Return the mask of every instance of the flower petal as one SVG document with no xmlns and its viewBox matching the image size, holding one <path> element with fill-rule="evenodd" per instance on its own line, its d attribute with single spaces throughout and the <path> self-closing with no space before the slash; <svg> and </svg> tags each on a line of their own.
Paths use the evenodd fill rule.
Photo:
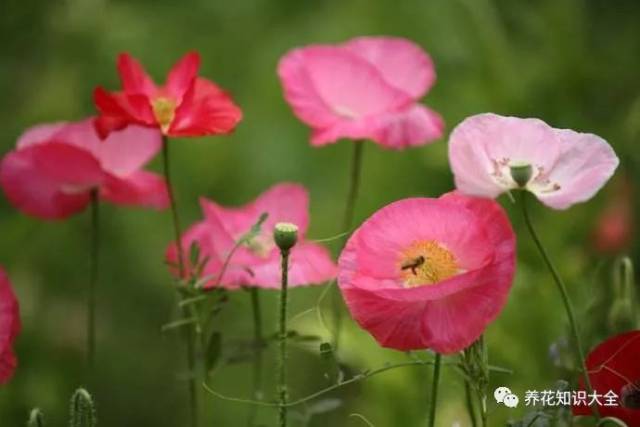
<svg viewBox="0 0 640 427">
<path fill-rule="evenodd" d="M 97 132 L 102 139 L 106 138 L 110 132 L 122 129 L 130 124 L 138 124 L 146 126 L 156 126 L 156 120 L 147 95 L 128 95 L 124 93 L 115 92 L 111 93 L 101 87 L 97 87 L 94 92 L 94 102 L 100 114 L 94 123 Z"/>
<path fill-rule="evenodd" d="M 379 70 L 386 81 L 393 86 L 404 91 L 415 99 L 422 97 L 435 82 L 436 76 L 433 63 L 429 55 L 417 44 L 407 39 L 392 37 L 358 37 L 344 44 L 347 49 L 371 63 Z"/>
<path fill-rule="evenodd" d="M 4 270 L 0 266 L 0 384 L 5 384 L 11 377 L 17 365 L 17 360 L 13 348 L 13 343 L 20 331 L 21 327 L 18 302 L 12 289 L 11 284 Z"/>
<path fill-rule="evenodd" d="M 230 133 L 242 118 L 242 112 L 229 95 L 213 83 L 201 78 L 196 78 L 186 92 L 181 103 L 175 111 L 175 116 L 168 131 L 168 135 L 177 137 L 184 136 L 201 136 Z"/>
<path fill-rule="evenodd" d="M 434 141 L 442 136 L 445 124 L 439 114 L 421 105 L 417 104 L 401 111 L 385 113 L 356 120 L 340 120 L 330 127 L 314 131 L 311 140 L 312 145 L 319 146 L 336 142 L 341 138 L 360 139 L 370 139 L 389 149 L 402 149 L 412 146 L 420 146 Z"/>
<path fill-rule="evenodd" d="M 136 171 L 124 177 L 118 177 L 113 175 L 109 175 L 101 191 L 101 197 L 105 200 L 118 205 L 140 206 L 153 208 L 161 210 L 167 208 L 169 204 L 169 199 L 166 184 L 163 178 L 157 174 L 145 171 Z"/>
<path fill-rule="evenodd" d="M 196 52 L 190 52 L 185 55 L 173 66 L 168 75 L 165 90 L 173 97 L 177 100 L 181 100 L 185 94 L 192 85 L 197 76 L 200 65 L 200 55 Z"/>
<path fill-rule="evenodd" d="M 89 202 L 88 188 L 99 184 L 103 178 L 98 162 L 91 154 L 71 145 L 55 144 L 38 145 L 11 152 L 5 156 L 0 166 L 0 183 L 11 203 L 26 214 L 47 219 L 55 219 L 64 218 L 84 209 Z"/>
<path fill-rule="evenodd" d="M 594 196 L 613 174 L 619 164 L 619 160 L 611 147 L 604 139 L 592 134 L 580 133 L 570 130 L 558 130 L 554 130 L 561 142 L 561 153 L 549 175 L 549 181 L 559 184 L 560 188 L 555 191 L 534 191 L 537 197 L 545 204 L 555 209 L 566 209 L 574 204 L 588 200 Z"/>
<path fill-rule="evenodd" d="M 111 133 L 108 138 L 97 146 L 96 153 L 104 169 L 113 174 L 121 177 L 125 177 L 142 167 L 156 155 L 161 148 L 162 143 L 161 134 L 157 129 L 147 128 L 135 125 L 131 125 L 125 129 L 117 132 Z"/>
<path fill-rule="evenodd" d="M 156 91 L 156 87 L 153 81 L 138 61 L 127 53 L 123 53 L 118 56 L 117 66 L 123 88 L 127 94 L 143 94 L 147 96 L 152 96 Z"/>
<path fill-rule="evenodd" d="M 54 123 L 45 124 L 34 126 L 25 131 L 18 139 L 16 146 L 18 149 L 45 142 L 49 140 L 69 123 L 66 122 L 58 122 Z"/>
</svg>

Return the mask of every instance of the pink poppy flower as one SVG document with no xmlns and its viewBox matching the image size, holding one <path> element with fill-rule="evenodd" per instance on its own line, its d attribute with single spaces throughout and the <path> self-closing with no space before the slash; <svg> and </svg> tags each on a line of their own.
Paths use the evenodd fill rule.
<svg viewBox="0 0 640 427">
<path fill-rule="evenodd" d="M 21 327 L 18 302 L 13 292 L 11 284 L 4 270 L 0 266 L 0 385 L 8 382 L 12 376 L 17 366 L 17 358 L 13 349 L 13 344 L 20 331 Z"/>
<path fill-rule="evenodd" d="M 416 44 L 406 39 L 389 37 L 360 37 L 339 45 L 313 45 L 292 50 L 281 59 L 277 70 L 284 88 L 284 96 L 298 118 L 312 128 L 311 144 L 317 146 L 333 143 L 342 138 L 357 139 L 369 139 L 387 148 L 398 149 L 426 144 L 442 136 L 444 125 L 442 118 L 434 111 L 418 103 L 419 99 L 426 94 L 435 81 L 436 75 L 431 58 Z"/>
<path fill-rule="evenodd" d="M 445 354 L 461 351 L 475 341 L 502 310 L 511 287 L 515 268 L 515 236 L 507 217 L 501 207 L 493 200 L 469 197 L 456 193 L 449 193 L 437 199 L 413 198 L 397 201 L 377 211 L 353 233 L 339 259 L 338 283 L 353 318 L 383 346 L 403 351 L 427 348 Z"/>
<path fill-rule="evenodd" d="M 450 137 L 449 146 L 449 157 L 457 188 L 466 194 L 492 198 L 512 189 L 523 188 L 531 192 L 544 204 L 555 209 L 565 209 L 576 203 L 588 200 L 604 185 L 614 172 L 620 161 L 606 141 L 596 135 L 552 128 L 541 120 L 499 116 L 494 114 L 481 114 L 467 118 L 455 128 Z M 524 175 L 513 177 L 514 168 L 519 169 Z"/>
<path fill-rule="evenodd" d="M 200 63 L 199 53 L 192 52 L 185 55 L 169 72 L 165 85 L 158 87 L 136 60 L 127 53 L 120 54 L 118 58 L 118 70 L 123 88 L 121 92 L 108 92 L 101 87 L 96 88 L 94 95 L 95 104 L 100 114 L 94 125 L 102 137 L 106 137 L 111 131 L 121 129 L 130 124 L 159 128 L 165 135 L 179 137 L 203 136 L 230 133 L 242 118 L 242 112 L 229 95 L 212 82 L 197 76 Z"/>
<path fill-rule="evenodd" d="M 305 241 L 305 234 L 308 227 L 309 217 L 308 211 L 309 199 L 306 189 L 300 185 L 288 183 L 282 183 L 274 186 L 247 205 L 237 208 L 224 207 L 212 201 L 201 199 L 201 204 L 205 219 L 196 223 L 183 235 L 182 244 L 186 254 L 194 241 L 198 244 L 202 257 L 207 257 L 208 261 L 202 275 L 209 278 L 205 287 L 215 286 L 219 280 L 221 286 L 232 289 L 244 286 L 279 289 L 281 277 L 280 268 L 280 253 L 273 239 L 273 228 L 277 222 L 288 222 L 299 226 L 298 242 L 291 251 L 290 260 L 289 282 L 290 286 L 317 284 L 333 279 L 336 275 L 337 270 L 326 248 L 318 244 Z M 262 225 L 260 234 L 238 248 L 231 257 L 221 279 L 220 276 L 224 263 L 235 244 L 258 220 L 263 213 L 267 213 L 268 217 Z M 177 260 L 176 245 L 172 242 L 167 251 L 167 258 L 172 264 Z"/>
<path fill-rule="evenodd" d="M 61 219 L 83 210 L 90 202 L 91 189 L 99 188 L 100 199 L 116 204 L 141 206 L 162 209 L 168 207 L 168 197 L 164 180 L 156 174 L 141 169 L 161 148 L 160 132 L 135 126 L 113 134 L 105 141 L 100 140 L 92 124 L 93 118 L 78 122 L 39 125 L 28 130 L 19 138 L 16 149 L 8 153 L 0 164 L 0 183 L 7 197 L 14 206 L 26 214 L 46 219 Z"/>
</svg>

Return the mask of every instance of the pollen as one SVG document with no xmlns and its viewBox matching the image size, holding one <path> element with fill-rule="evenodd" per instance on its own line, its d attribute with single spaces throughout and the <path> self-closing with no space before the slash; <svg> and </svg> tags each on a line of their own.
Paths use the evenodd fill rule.
<svg viewBox="0 0 640 427">
<path fill-rule="evenodd" d="M 152 107 L 154 115 L 163 132 L 166 132 L 174 118 L 176 106 L 176 102 L 172 99 L 165 97 L 156 97 L 152 102 Z"/>
<path fill-rule="evenodd" d="M 459 273 L 460 271 L 456 258 L 448 249 L 439 243 L 433 240 L 427 241 L 416 241 L 403 251 L 398 262 L 398 267 L 400 271 L 400 275 L 404 283 L 405 287 L 414 287 L 433 284 L 449 278 Z"/>
</svg>

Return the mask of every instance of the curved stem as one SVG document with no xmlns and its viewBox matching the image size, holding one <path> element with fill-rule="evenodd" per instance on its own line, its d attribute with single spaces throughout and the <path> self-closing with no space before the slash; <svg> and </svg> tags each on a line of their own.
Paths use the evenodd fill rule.
<svg viewBox="0 0 640 427">
<path fill-rule="evenodd" d="M 437 398 L 440 378 L 440 374 L 442 359 L 441 361 L 442 356 L 438 353 L 436 353 L 434 362 L 434 366 L 432 383 L 430 400 L 429 413 L 429 421 L 428 426 L 433 427 L 435 426 L 437 403 Z"/>
<path fill-rule="evenodd" d="M 343 246 L 349 234 L 348 231 L 352 228 L 354 217 L 355 206 L 359 191 L 362 166 L 362 161 L 364 145 L 364 141 L 353 141 L 353 152 L 351 164 L 349 188 L 345 208 L 343 223 L 343 231 L 347 232 L 343 241 Z M 334 342 L 333 344 L 334 350 L 337 350 L 339 345 L 342 326 L 341 296 L 337 290 L 333 293 L 332 304 L 334 319 Z"/>
<path fill-rule="evenodd" d="M 465 379 L 465 394 L 466 406 L 470 421 L 472 427 L 477 427 L 477 423 L 475 409 L 473 401 L 470 381 L 467 379 Z"/>
<path fill-rule="evenodd" d="M 521 191 L 521 203 L 524 220 L 530 234 L 534 242 L 555 282 L 560 293 L 569 321 L 574 341 L 578 356 L 578 361 L 584 376 L 585 387 L 588 393 L 593 393 L 593 388 L 589 376 L 585 361 L 585 357 L 578 326 L 572 304 L 564 283 L 541 242 L 533 226 L 527 207 L 527 191 Z M 600 417 L 597 405 L 593 405 L 591 408 L 593 414 L 598 420 Z"/>
<path fill-rule="evenodd" d="M 288 274 L 289 250 L 281 250 L 281 274 L 282 276 L 281 285 L 279 315 L 279 344 L 278 383 L 279 405 L 278 418 L 280 427 L 286 427 L 287 423 L 287 401 L 288 397 L 287 386 L 287 373 L 286 369 L 287 353 L 287 309 L 288 287 Z"/>
<path fill-rule="evenodd" d="M 177 250 L 179 277 L 183 278 L 185 273 L 184 258 L 181 237 L 181 230 L 175 196 L 171 179 L 170 166 L 169 144 L 167 136 L 163 136 L 162 147 L 164 173 L 171 210 Z M 196 363 L 195 356 L 195 340 L 193 328 L 188 327 L 185 330 L 187 364 L 189 377 L 188 383 L 191 420 L 191 426 L 196 427 L 198 424 L 198 405 L 195 367 Z M 183 316 L 186 318 L 190 316 L 188 307 L 182 307 Z"/>
<path fill-rule="evenodd" d="M 262 349 L 263 345 L 262 326 L 262 320 L 259 293 L 259 288 L 252 287 L 250 290 L 253 318 L 255 354 L 254 356 L 253 375 L 253 398 L 260 401 L 262 397 Z M 254 406 L 250 412 L 248 423 L 249 427 L 254 425 L 257 414 L 258 407 Z"/>
<path fill-rule="evenodd" d="M 99 238 L 99 194 L 97 189 L 91 190 L 91 231 L 90 270 L 88 294 L 87 305 L 88 305 L 87 318 L 87 359 L 89 367 L 93 368 L 95 361 L 96 348 L 95 337 L 96 309 L 96 289 L 98 277 Z"/>
</svg>

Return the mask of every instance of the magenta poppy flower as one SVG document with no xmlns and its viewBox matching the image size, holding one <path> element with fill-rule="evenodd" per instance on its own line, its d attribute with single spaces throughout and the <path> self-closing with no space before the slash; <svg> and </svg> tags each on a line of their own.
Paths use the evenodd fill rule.
<svg viewBox="0 0 640 427">
<path fill-rule="evenodd" d="M 377 211 L 353 233 L 339 259 L 338 283 L 353 318 L 383 346 L 403 351 L 422 349 L 429 349 L 445 354 L 461 351 L 475 341 L 502 310 L 511 287 L 515 268 L 515 236 L 504 210 L 493 200 L 469 197 L 456 193 L 449 193 L 437 199 L 425 198 L 413 198 L 397 201 Z"/>
<path fill-rule="evenodd" d="M 197 76 L 200 60 L 198 53 L 192 52 L 185 55 L 169 72 L 165 85 L 158 87 L 137 61 L 127 53 L 120 54 L 118 58 L 118 70 L 124 91 L 108 92 L 101 87 L 96 88 L 94 95 L 95 104 L 100 114 L 94 125 L 103 138 L 112 131 L 122 129 L 131 123 L 160 129 L 164 135 L 179 137 L 203 136 L 230 133 L 242 118 L 242 112 L 229 95 L 212 82 Z"/>
<path fill-rule="evenodd" d="M 435 82 L 436 76 L 431 57 L 416 44 L 406 39 L 387 37 L 360 37 L 339 45 L 313 45 L 296 49 L 286 54 L 279 63 L 278 72 L 284 88 L 284 96 L 298 118 L 312 128 L 311 144 L 317 146 L 333 143 L 342 138 L 357 139 L 369 139 L 387 148 L 398 149 L 426 144 L 442 136 L 444 125 L 442 118 L 434 111 L 418 103 Z"/>
<path fill-rule="evenodd" d="M 19 314 L 19 307 L 18 302 L 13 292 L 11 284 L 4 270 L 0 266 L 0 385 L 8 382 L 12 376 L 17 366 L 17 358 L 13 349 L 13 344 L 20 331 L 21 326 Z"/>
<path fill-rule="evenodd" d="M 591 351 L 586 360 L 590 381 L 597 397 L 594 401 L 594 395 L 589 395 L 586 400 L 573 401 L 573 415 L 591 415 L 591 411 L 588 405 L 592 402 L 598 406 L 599 412 L 602 417 L 615 417 L 625 422 L 630 426 L 640 426 L 640 364 L 637 357 L 640 353 L 640 331 L 636 330 L 618 335 L 608 339 Z"/>
<path fill-rule="evenodd" d="M 219 280 L 221 286 L 232 289 L 242 286 L 249 286 L 279 289 L 281 278 L 280 253 L 273 239 L 273 229 L 276 223 L 283 222 L 292 223 L 299 227 L 298 242 L 291 251 L 290 260 L 289 285 L 294 286 L 317 284 L 333 279 L 336 275 L 337 269 L 325 247 L 304 240 L 309 221 L 309 198 L 306 189 L 300 185 L 288 183 L 282 183 L 272 187 L 252 202 L 239 208 L 228 208 L 203 198 L 201 204 L 205 218 L 191 227 L 183 236 L 182 242 L 185 253 L 196 241 L 203 257 L 209 258 L 202 275 L 209 278 L 205 287 L 215 286 Z M 267 213 L 268 217 L 262 225 L 260 234 L 238 248 L 231 257 L 223 276 L 220 278 L 223 264 L 235 244 L 259 219 L 262 213 Z M 177 259 L 175 243 L 171 243 L 167 251 L 167 259 L 174 264 Z"/>
<path fill-rule="evenodd" d="M 449 146 L 449 157 L 457 188 L 466 194 L 492 198 L 512 189 L 523 188 L 531 192 L 544 204 L 555 209 L 565 209 L 576 203 L 588 200 L 604 185 L 614 172 L 620 161 L 606 141 L 596 135 L 552 128 L 541 120 L 499 116 L 494 114 L 481 114 L 467 118 L 455 128 L 450 137 Z M 514 168 L 521 174 L 514 177 Z"/>
<path fill-rule="evenodd" d="M 26 214 L 46 219 L 62 219 L 82 210 L 90 203 L 90 191 L 97 188 L 101 199 L 115 204 L 141 206 L 162 209 L 168 206 L 168 198 L 164 180 L 158 175 L 141 169 L 161 148 L 160 132 L 136 126 L 114 133 L 105 141 L 100 140 L 92 124 L 93 118 L 78 122 L 46 124 L 34 127 L 26 131 L 18 140 L 16 149 L 8 153 L 0 164 L 0 183 L 7 197 L 14 206 Z"/>
</svg>

